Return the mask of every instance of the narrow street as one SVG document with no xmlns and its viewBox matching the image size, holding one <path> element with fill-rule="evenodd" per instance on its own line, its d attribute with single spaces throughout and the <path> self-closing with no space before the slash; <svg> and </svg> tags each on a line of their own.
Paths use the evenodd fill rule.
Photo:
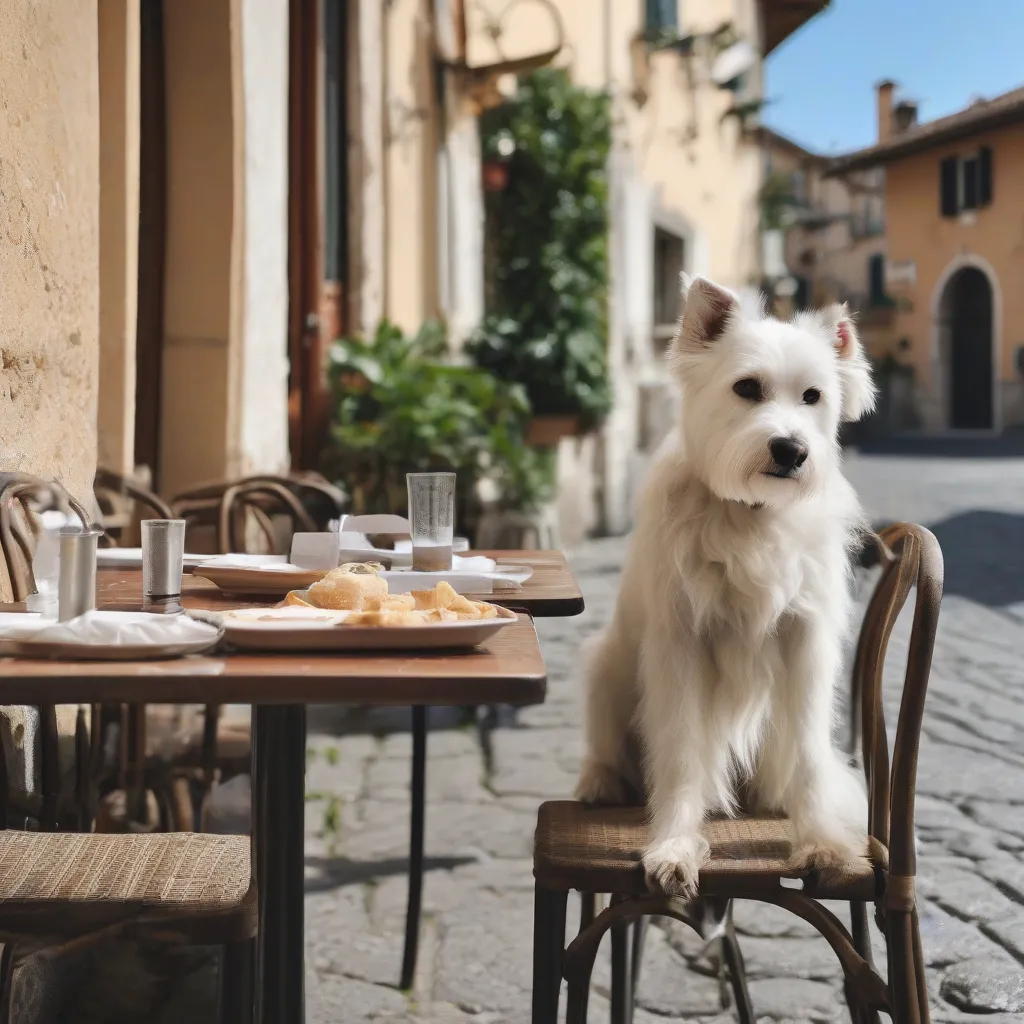
<svg viewBox="0 0 1024 1024">
<path fill-rule="evenodd" d="M 539 622 L 551 682 L 547 703 L 502 720 L 485 757 L 475 726 L 456 716 L 435 715 L 429 747 L 425 921 L 417 981 L 412 995 L 397 991 L 404 916 L 410 741 L 405 714 L 314 712 L 311 722 L 307 815 L 308 1016 L 311 1021 L 525 1022 L 529 1019 L 532 910 L 531 844 L 537 803 L 571 793 L 580 751 L 579 642 L 606 621 L 614 599 L 624 540 L 591 541 L 572 555 L 588 609 L 579 619 Z M 933 672 L 918 779 L 919 891 L 935 1022 L 1019 1022 L 1024 1005 L 1024 702 L 1024 459 L 848 454 L 848 472 L 876 523 L 906 518 L 932 526 L 946 551 L 946 595 Z M 837 966 L 826 943 L 783 912 L 759 905 L 738 907 L 736 914 L 758 1017 L 775 1021 L 847 1020 Z M 639 994 L 638 1024 L 667 1019 L 732 1021 L 732 1010 L 723 1010 L 716 978 L 695 937 L 682 928 L 660 926 L 650 931 Z M 905 614 L 893 638 L 886 681 L 888 712 L 894 722 L 909 625 Z M 589 1019 L 607 1019 L 607 956 L 601 952 Z M 871 580 L 859 580 L 864 600 Z"/>
</svg>

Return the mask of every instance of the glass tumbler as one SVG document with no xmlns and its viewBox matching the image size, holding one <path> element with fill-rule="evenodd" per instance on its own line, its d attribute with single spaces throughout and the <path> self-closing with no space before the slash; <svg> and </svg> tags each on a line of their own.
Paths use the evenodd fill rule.
<svg viewBox="0 0 1024 1024">
<path fill-rule="evenodd" d="M 185 520 L 146 519 L 141 522 L 142 551 L 143 610 L 174 612 L 182 610 L 180 602 L 183 567 L 185 528 Z"/>
<path fill-rule="evenodd" d="M 412 548 L 412 566 L 414 570 L 430 572 L 447 571 L 452 568 L 452 553 L 454 529 L 456 473 L 407 473 L 409 517 Z"/>
</svg>

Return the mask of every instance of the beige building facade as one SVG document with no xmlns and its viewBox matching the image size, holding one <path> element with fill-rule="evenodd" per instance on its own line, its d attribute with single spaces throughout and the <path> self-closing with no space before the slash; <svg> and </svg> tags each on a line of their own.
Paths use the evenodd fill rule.
<svg viewBox="0 0 1024 1024">
<path fill-rule="evenodd" d="M 383 316 L 412 331 L 428 319 L 443 319 L 457 348 L 485 315 L 483 198 L 478 116 L 514 90 L 515 76 L 545 65 L 565 66 L 578 84 L 610 92 L 614 114 L 610 222 L 609 354 L 616 408 L 600 434 L 561 441 L 559 515 L 565 544 L 592 530 L 623 531 L 643 464 L 675 415 L 661 360 L 676 314 L 678 272 L 705 273 L 739 290 L 760 281 L 757 199 L 762 171 L 759 146 L 750 133 L 760 101 L 762 57 L 823 7 L 824 0 L 713 0 L 649 5 L 658 23 L 645 20 L 644 5 L 605 0 L 539 0 L 516 4 L 433 0 L 10 0 L 0 8 L 0 180 L 4 298 L 0 305 L 0 449 L 7 465 L 58 479 L 86 498 L 97 464 L 129 474 L 141 466 L 165 497 L 210 480 L 314 464 L 329 407 L 322 370 L 326 344 L 340 333 L 373 330 Z"/>
<path fill-rule="evenodd" d="M 892 347 L 895 307 L 885 288 L 885 169 L 872 168 L 840 178 L 828 176 L 829 160 L 775 131 L 765 127 L 759 131 L 764 162 L 762 208 L 774 222 L 766 226 L 763 237 L 766 290 L 776 298 L 781 309 L 814 307 L 844 301 L 856 316 L 861 337 L 872 355 L 882 356 Z"/>
</svg>

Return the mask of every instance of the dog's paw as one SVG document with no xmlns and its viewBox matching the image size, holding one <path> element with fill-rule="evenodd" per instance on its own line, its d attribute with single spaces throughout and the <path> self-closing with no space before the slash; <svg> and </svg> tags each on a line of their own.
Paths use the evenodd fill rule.
<svg viewBox="0 0 1024 1024">
<path fill-rule="evenodd" d="M 815 871 L 825 874 L 834 873 L 845 866 L 862 868 L 868 864 L 867 836 L 844 835 L 815 838 L 809 837 L 803 838 L 795 847 L 786 865 L 788 871 L 799 874 Z"/>
<path fill-rule="evenodd" d="M 696 895 L 700 868 L 707 858 L 709 851 L 706 841 L 699 837 L 671 839 L 653 843 L 644 853 L 642 861 L 647 886 L 653 891 L 690 898 Z"/>
<path fill-rule="evenodd" d="M 575 798 L 584 803 L 594 805 L 621 805 L 628 802 L 627 786 L 620 773 L 613 768 L 597 762 L 587 761 L 583 765 L 575 790 Z"/>
</svg>

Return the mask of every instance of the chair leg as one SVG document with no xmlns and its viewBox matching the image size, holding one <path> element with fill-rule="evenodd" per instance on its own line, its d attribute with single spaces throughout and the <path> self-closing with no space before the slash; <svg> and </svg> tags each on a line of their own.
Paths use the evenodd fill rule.
<svg viewBox="0 0 1024 1024">
<path fill-rule="evenodd" d="M 851 922 L 851 936 L 855 950 L 873 970 L 874 964 L 870 938 L 870 928 L 867 904 L 861 901 L 850 902 Z M 844 993 L 849 1010 L 852 1024 L 880 1024 L 880 1016 L 877 1010 L 867 1009 L 857 993 L 847 982 L 844 986 Z"/>
<path fill-rule="evenodd" d="M 889 908 L 886 917 L 887 945 L 889 957 L 889 986 L 893 1001 L 892 1017 L 894 1024 L 921 1024 L 928 1019 L 927 1002 L 923 1009 L 918 1001 L 923 982 L 919 982 L 916 949 L 919 945 L 919 938 L 916 942 L 916 916 L 906 911 L 899 911 Z"/>
<path fill-rule="evenodd" d="M 425 788 L 427 725 L 427 707 L 415 705 L 412 709 L 412 729 L 413 745 L 412 764 L 409 875 L 405 940 L 400 981 L 400 989 L 411 990 L 414 981 L 418 950 L 422 897 L 425 814 Z"/>
<path fill-rule="evenodd" d="M 565 944 L 565 931 L 568 891 L 550 890 L 538 885 L 535 889 L 532 1014 L 532 1024 L 556 1024 L 562 976 L 562 962 Z"/>
<path fill-rule="evenodd" d="M 632 947 L 630 955 L 631 963 L 631 987 L 630 1024 L 632 1024 L 633 1013 L 635 1009 L 636 997 L 638 991 L 643 951 L 649 921 L 647 917 L 642 916 L 632 923 Z"/>
<path fill-rule="evenodd" d="M 0 953 L 0 1024 L 10 1024 L 13 975 L 14 971 L 15 951 L 13 945 L 5 942 Z"/>
<path fill-rule="evenodd" d="M 611 965 L 610 1024 L 630 1024 L 633 1000 L 632 985 L 632 975 L 630 963 L 630 925 L 625 923 L 616 923 L 610 927 L 611 945 Z"/>
<path fill-rule="evenodd" d="M 926 967 L 920 935 L 919 916 L 916 907 L 911 916 L 911 924 L 914 958 L 913 965 L 918 997 L 918 1007 L 921 1024 L 930 1024 L 930 1011 L 927 987 Z"/>
<path fill-rule="evenodd" d="M 252 1024 L 254 1017 L 254 977 L 256 950 L 256 939 L 249 939 L 224 945 L 220 974 L 219 995 L 219 1024 Z"/>
<path fill-rule="evenodd" d="M 724 931 L 721 938 L 723 956 L 728 970 L 738 1018 L 741 1024 L 755 1024 L 756 1020 L 748 988 L 744 961 L 732 919 L 732 903 L 730 902 L 726 918 Z"/>
</svg>

